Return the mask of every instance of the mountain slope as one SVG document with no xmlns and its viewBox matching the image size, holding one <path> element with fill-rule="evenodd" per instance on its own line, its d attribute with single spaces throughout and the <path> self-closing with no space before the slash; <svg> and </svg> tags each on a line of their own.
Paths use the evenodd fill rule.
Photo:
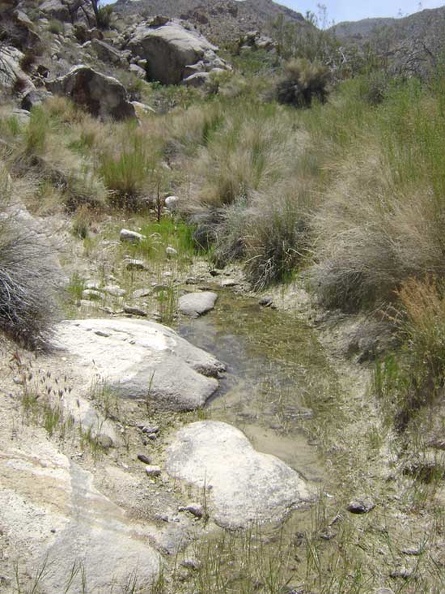
<svg viewBox="0 0 445 594">
<path fill-rule="evenodd" d="M 270 0 L 133 0 L 118 0 L 113 6 L 115 12 L 126 14 L 137 14 L 146 17 L 157 15 L 179 18 L 186 20 L 197 26 L 208 38 L 218 43 L 236 40 L 246 32 L 254 30 L 264 31 L 270 22 L 278 18 L 295 23 L 305 25 L 306 21 L 301 14 Z"/>
</svg>

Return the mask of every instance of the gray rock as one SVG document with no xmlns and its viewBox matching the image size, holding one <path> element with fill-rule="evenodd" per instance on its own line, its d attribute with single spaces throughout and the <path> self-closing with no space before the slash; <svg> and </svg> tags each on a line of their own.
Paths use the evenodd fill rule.
<svg viewBox="0 0 445 594">
<path fill-rule="evenodd" d="M 105 319 L 72 320 L 63 322 L 57 326 L 55 337 L 59 346 L 74 357 L 73 363 L 81 367 L 84 380 L 86 385 L 99 375 L 107 386 L 120 397 L 149 400 L 155 408 L 174 410 L 189 410 L 202 406 L 218 387 L 218 381 L 210 376 L 216 376 L 225 368 L 215 358 L 190 344 L 170 329 L 154 322 L 123 318 Z"/>
<path fill-rule="evenodd" d="M 190 504 L 186 506 L 184 506 L 179 508 L 178 511 L 182 512 L 183 511 L 187 511 L 197 518 L 202 518 L 204 515 L 204 508 L 202 505 L 198 504 Z"/>
<path fill-rule="evenodd" d="M 230 529 L 244 528 L 253 522 L 281 522 L 291 509 L 311 500 L 311 493 L 305 481 L 293 470 L 276 457 L 255 451 L 246 436 L 239 430 L 225 423 L 213 421 L 201 421 L 185 426 L 174 437 L 172 443 L 167 449 L 166 470 L 173 477 L 195 485 L 206 492 L 209 514 L 220 526 Z"/>
<path fill-rule="evenodd" d="M 134 55 L 147 60 L 148 77 L 164 84 L 179 84 L 185 76 L 186 67 L 194 64 L 201 60 L 209 64 L 209 69 L 213 66 L 213 62 L 217 57 L 215 53 L 216 47 L 203 37 L 197 33 L 186 29 L 177 22 L 164 22 L 163 24 L 154 26 L 146 23 L 142 23 L 136 27 L 128 43 L 128 47 Z"/>
<path fill-rule="evenodd" d="M 112 119 L 117 120 L 122 120 L 136 117 L 134 106 L 130 102 L 126 91 L 122 84 L 116 79 L 102 74 L 87 66 L 79 65 L 73 67 L 66 75 L 47 83 L 47 86 L 53 93 L 70 97 L 75 103 L 85 108 L 94 116 L 106 120 Z"/>
<path fill-rule="evenodd" d="M 210 76 L 209 72 L 197 72 L 183 79 L 182 84 L 191 87 L 198 88 L 203 86 L 209 82 Z"/>
<path fill-rule="evenodd" d="M 133 259 L 129 259 L 125 261 L 127 271 L 128 270 L 147 270 L 148 268 L 146 264 L 143 260 Z"/>
<path fill-rule="evenodd" d="M 147 317 L 147 314 L 148 315 L 146 311 L 142 309 L 137 307 L 124 304 L 123 308 L 124 312 L 130 315 L 138 316 L 143 317 Z"/>
<path fill-rule="evenodd" d="M 146 70 L 140 66 L 136 64 L 133 63 L 129 65 L 129 71 L 136 75 L 136 76 L 142 80 L 146 79 Z M 135 102 L 133 102 L 134 106 Z"/>
<path fill-rule="evenodd" d="M 120 240 L 132 243 L 138 243 L 144 240 L 145 236 L 137 232 L 123 228 L 120 232 Z"/>
<path fill-rule="evenodd" d="M 108 285 L 102 288 L 103 292 L 116 297 L 121 297 L 125 295 L 127 291 L 123 289 L 117 285 Z"/>
<path fill-rule="evenodd" d="M 0 466 L 0 524 L 7 533 L 11 548 L 20 551 L 20 563 L 28 567 L 30 574 L 35 575 L 36 568 L 47 567 L 38 586 L 45 592 L 62 592 L 73 567 L 81 563 L 90 591 L 110 592 L 115 588 L 122 588 L 134 572 L 141 581 L 152 582 L 158 575 L 160 568 L 160 556 L 148 545 L 148 529 L 126 519 L 125 511 L 104 496 L 94 487 L 92 474 L 84 470 L 57 450 L 49 440 L 33 441 L 32 446 L 14 444 L 10 449 L 3 452 L 3 460 Z M 72 591 L 82 592 L 80 571 L 72 585 Z"/>
<path fill-rule="evenodd" d="M 146 474 L 151 477 L 156 477 L 161 475 L 161 470 L 160 466 L 154 465 L 149 465 L 145 467 L 146 473 Z"/>
<path fill-rule="evenodd" d="M 347 509 L 350 512 L 356 514 L 365 514 L 370 512 L 375 507 L 375 503 L 368 497 L 364 497 L 359 499 L 353 500 L 348 504 Z"/>
<path fill-rule="evenodd" d="M 195 318 L 213 309 L 217 299 L 217 294 L 209 291 L 202 291 L 204 292 L 191 293 L 181 296 L 178 301 L 179 311 L 183 314 Z"/>
<path fill-rule="evenodd" d="M 0 71 L 0 86 L 16 91 L 19 89 L 19 95 L 23 97 L 32 92 L 36 92 L 35 86 L 27 74 L 24 73 L 20 66 L 21 61 L 25 55 L 20 51 L 12 46 L 0 45 L 0 62 L 1 66 Z"/>
<path fill-rule="evenodd" d="M 114 48 L 107 43 L 99 39 L 92 39 L 91 47 L 92 47 L 98 57 L 103 61 L 111 64 L 115 66 L 128 67 L 128 63 L 125 58 L 122 52 Z"/>
</svg>

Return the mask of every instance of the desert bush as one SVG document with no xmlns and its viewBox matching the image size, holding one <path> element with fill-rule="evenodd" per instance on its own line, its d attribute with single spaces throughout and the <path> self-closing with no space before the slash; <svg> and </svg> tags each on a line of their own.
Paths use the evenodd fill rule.
<svg viewBox="0 0 445 594">
<path fill-rule="evenodd" d="M 0 329 L 14 340 L 29 348 L 45 348 L 49 346 L 53 324 L 57 316 L 56 293 L 60 279 L 57 267 L 48 250 L 36 236 L 35 231 L 25 228 L 22 221 L 7 210 L 10 189 L 10 183 L 5 172 L 1 172 L 0 205 L 3 214 L 0 225 Z"/>
<path fill-rule="evenodd" d="M 328 93 L 329 71 L 325 66 L 320 63 L 311 62 L 305 59 L 291 59 L 285 66 L 285 71 L 284 78 L 277 83 L 276 90 L 276 97 L 279 103 L 291 105 L 300 108 L 307 107 L 311 107 L 313 100 L 316 99 L 323 104 L 327 100 Z"/>
<path fill-rule="evenodd" d="M 396 300 L 396 291 L 406 279 L 432 273 L 442 277 L 445 273 L 442 255 L 444 251 L 444 202 L 445 188 L 443 172 L 445 161 L 440 139 L 445 131 L 445 119 L 434 98 L 414 80 L 391 88 L 385 101 L 377 106 L 369 106 L 362 102 L 360 108 L 345 110 L 352 104 L 348 101 L 328 106 L 324 115 L 325 129 L 321 134 L 328 134 L 333 145 L 331 170 L 335 172 L 324 192 L 323 206 L 315 218 L 317 237 L 314 253 L 317 263 L 313 273 L 315 289 L 325 307 L 337 307 L 350 312 Z"/>
<path fill-rule="evenodd" d="M 445 373 L 445 284 L 433 276 L 427 276 L 421 279 L 410 278 L 403 282 L 397 293 L 401 309 L 397 322 L 401 346 L 398 351 L 385 357 L 376 367 L 374 384 L 378 395 L 384 400 L 391 413 L 396 428 L 401 431 L 405 430 L 421 408 L 436 401 L 443 394 Z"/>
<path fill-rule="evenodd" d="M 261 290 L 272 284 L 289 280 L 295 272 L 298 265 L 306 254 L 309 244 L 308 214 L 302 207 L 301 201 L 295 196 L 287 196 L 282 200 L 268 204 L 262 209 L 258 209 L 256 213 L 249 221 L 249 230 L 246 241 L 246 274 L 254 290 Z"/>
</svg>

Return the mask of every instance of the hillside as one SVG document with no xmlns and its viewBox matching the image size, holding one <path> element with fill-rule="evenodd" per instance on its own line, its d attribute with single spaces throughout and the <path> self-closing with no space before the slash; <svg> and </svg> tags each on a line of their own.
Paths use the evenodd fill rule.
<svg viewBox="0 0 445 594">
<path fill-rule="evenodd" d="M 271 0 L 245 0 L 241 2 L 233 0 L 119 0 L 113 5 L 115 11 L 121 14 L 132 14 L 151 15 L 160 14 L 170 17 L 180 18 L 192 23 L 200 29 L 208 38 L 217 43 L 223 43 L 229 41 L 235 41 L 244 34 L 251 31 L 267 32 L 272 21 L 280 17 L 288 22 L 303 26 L 306 22 L 302 15 Z"/>
<path fill-rule="evenodd" d="M 440 8 L 423 10 L 409 16 L 398 19 L 366 19 L 356 22 L 347 22 L 339 23 L 330 29 L 343 45 L 362 48 L 366 46 L 371 48 L 387 62 L 394 73 L 399 72 L 410 75 L 414 74 L 424 76 L 437 66 L 439 56 L 443 55 L 445 48 L 445 38 L 443 34 L 445 27 L 445 6 Z"/>
</svg>

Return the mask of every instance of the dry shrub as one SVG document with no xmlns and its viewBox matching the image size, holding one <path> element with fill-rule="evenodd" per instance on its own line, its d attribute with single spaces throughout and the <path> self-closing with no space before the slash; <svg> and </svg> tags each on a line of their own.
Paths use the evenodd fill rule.
<svg viewBox="0 0 445 594">
<path fill-rule="evenodd" d="M 290 279 L 307 252 L 309 244 L 308 212 L 304 203 L 304 192 L 301 190 L 301 194 L 295 193 L 273 202 L 267 201 L 262 208 L 258 208 L 253 216 L 249 217 L 246 241 L 246 274 L 254 290 L 262 290 L 272 284 L 285 281 Z"/>
<path fill-rule="evenodd" d="M 57 315 L 56 295 L 60 280 L 60 273 L 48 249 L 37 236 L 35 231 L 24 226 L 23 220 L 17 215 L 11 214 L 8 208 L 9 196 L 11 190 L 10 183 L 3 171 L 0 175 L 2 177 L 0 191 L 0 206 L 3 215 L 0 227 L 0 329 L 14 340 L 29 348 L 47 348 L 50 343 L 52 328 Z"/>
<path fill-rule="evenodd" d="M 443 395 L 445 371 L 445 284 L 434 276 L 426 276 L 420 279 L 409 278 L 403 282 L 397 293 L 402 310 L 398 323 L 402 345 L 396 354 L 388 355 L 376 368 L 376 386 L 378 394 L 383 397 L 392 409 L 396 428 L 400 431 L 406 430 L 418 411 L 424 406 L 430 404 Z"/>
<path fill-rule="evenodd" d="M 285 104 L 292 105 L 298 108 L 311 107 L 313 100 L 316 99 L 322 103 L 326 101 L 328 95 L 329 69 L 321 63 L 311 62 L 308 59 L 291 59 L 285 66 L 285 71 L 283 79 L 278 82 L 276 88 L 276 95 L 278 102 Z"/>
</svg>

